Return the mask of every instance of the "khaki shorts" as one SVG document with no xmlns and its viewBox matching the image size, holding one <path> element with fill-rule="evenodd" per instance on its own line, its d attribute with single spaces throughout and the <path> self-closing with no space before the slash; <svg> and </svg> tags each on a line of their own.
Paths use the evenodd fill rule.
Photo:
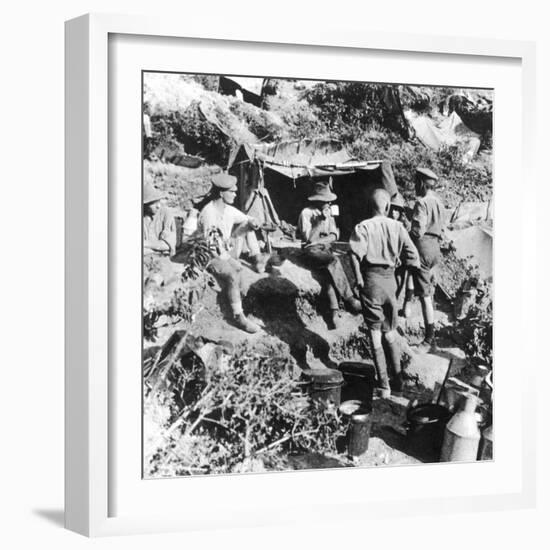
<svg viewBox="0 0 550 550">
<path fill-rule="evenodd" d="M 397 287 L 395 277 L 395 269 L 388 267 L 373 267 L 365 269 L 363 273 L 364 285 L 360 293 L 364 319 L 369 329 L 380 330 L 384 332 L 388 332 L 397 328 L 398 315 L 398 310 L 396 298 L 396 293 Z"/>
<path fill-rule="evenodd" d="M 434 294 L 435 287 L 432 269 L 439 263 L 441 254 L 438 238 L 433 236 L 424 236 L 414 242 L 418 250 L 420 259 L 420 268 L 413 271 L 413 276 L 416 295 L 422 297 L 428 297 Z"/>
</svg>

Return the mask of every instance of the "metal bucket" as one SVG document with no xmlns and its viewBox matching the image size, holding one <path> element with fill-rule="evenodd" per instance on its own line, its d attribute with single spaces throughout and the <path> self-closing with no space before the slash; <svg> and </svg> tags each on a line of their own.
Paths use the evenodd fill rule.
<svg viewBox="0 0 550 550">
<path fill-rule="evenodd" d="M 342 401 L 355 400 L 359 400 L 369 412 L 372 410 L 372 401 L 376 377 L 374 364 L 365 362 L 343 362 L 338 365 L 338 370 L 343 373 L 344 385 L 342 389 Z"/>
<path fill-rule="evenodd" d="M 440 405 L 428 403 L 415 406 L 408 410 L 406 414 L 407 420 L 406 426 L 407 430 L 407 438 L 410 449 L 417 454 L 430 457 L 438 457 L 442 446 L 445 426 L 451 416 L 451 412 L 447 408 Z"/>
<path fill-rule="evenodd" d="M 313 399 L 328 404 L 333 403 L 337 408 L 341 402 L 341 388 L 343 384 L 343 377 L 340 371 L 333 369 L 321 369 L 317 370 L 311 370 L 303 374 L 310 383 L 310 394 Z"/>
<path fill-rule="evenodd" d="M 343 402 L 339 408 L 345 422 L 348 422 L 348 428 L 346 438 L 347 454 L 352 457 L 357 457 L 365 453 L 368 449 L 369 440 L 372 421 L 370 411 L 366 409 L 361 401 L 355 400 L 352 400 Z"/>
</svg>

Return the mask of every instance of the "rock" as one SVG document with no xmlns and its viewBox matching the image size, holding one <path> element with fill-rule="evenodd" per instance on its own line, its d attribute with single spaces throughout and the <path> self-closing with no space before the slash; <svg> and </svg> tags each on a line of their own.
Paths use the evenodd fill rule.
<svg viewBox="0 0 550 550">
<path fill-rule="evenodd" d="M 413 464 L 421 462 L 418 459 L 390 446 L 381 438 L 372 436 L 369 440 L 369 446 L 367 452 L 357 459 L 354 465 L 359 466 L 374 466 L 398 464 Z"/>
<path fill-rule="evenodd" d="M 463 370 L 467 366 L 467 362 L 465 353 L 462 349 L 455 347 L 451 348 L 438 348 L 437 352 L 439 356 L 445 357 L 452 361 L 451 371 L 449 375 L 453 376 Z"/>
<path fill-rule="evenodd" d="M 451 360 L 447 356 L 436 353 L 418 353 L 414 352 L 410 357 L 410 361 L 404 370 L 405 379 L 413 380 L 417 386 L 434 391 L 441 387 L 445 378 Z"/>
<path fill-rule="evenodd" d="M 304 295 L 308 294 L 312 295 L 316 295 L 320 293 L 321 287 L 318 281 L 313 276 L 311 271 L 299 266 L 292 262 L 285 260 L 278 268 L 281 277 L 290 280 L 296 287 L 299 294 Z"/>
<path fill-rule="evenodd" d="M 398 319 L 398 330 L 403 334 L 407 334 L 407 339 L 413 343 L 419 343 L 424 337 L 424 322 L 420 300 L 415 298 L 411 305 L 411 316 L 406 319 L 400 316 Z M 434 312 L 436 329 L 450 324 L 449 314 L 441 310 L 436 307 Z"/>
</svg>

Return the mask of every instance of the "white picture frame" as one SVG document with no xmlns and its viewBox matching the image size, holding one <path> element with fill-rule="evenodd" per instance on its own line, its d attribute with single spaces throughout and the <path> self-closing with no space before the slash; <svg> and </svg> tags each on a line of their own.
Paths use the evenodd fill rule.
<svg viewBox="0 0 550 550">
<path fill-rule="evenodd" d="M 230 505 L 222 503 L 207 517 L 198 510 L 193 517 L 182 512 L 180 516 L 155 515 L 145 508 L 127 513 L 113 514 L 110 505 L 114 480 L 114 449 L 124 445 L 118 438 L 119 431 L 110 429 L 116 404 L 112 381 L 113 357 L 110 327 L 112 321 L 110 279 L 116 260 L 111 253 L 111 227 L 115 213 L 109 185 L 112 175 L 108 149 L 112 114 L 109 110 L 110 81 L 113 77 L 109 63 L 109 39 L 113 36 L 131 36 L 135 42 L 150 37 L 188 38 L 213 41 L 220 47 L 236 41 L 263 48 L 285 45 L 286 49 L 300 48 L 404 53 L 476 60 L 482 58 L 496 65 L 506 60 L 519 65 L 521 72 L 521 137 L 517 143 L 519 151 L 518 171 L 526 197 L 534 179 L 535 43 L 497 40 L 383 33 L 344 28 L 233 28 L 214 18 L 206 22 L 182 22 L 164 18 L 104 15 L 85 15 L 66 23 L 66 378 L 65 520 L 67 529 L 89 536 L 128 534 L 293 522 L 294 510 L 282 506 L 280 499 L 270 503 L 258 498 L 245 514 L 235 514 Z M 534 350 L 511 343 L 526 361 L 521 367 L 521 438 L 515 466 L 519 480 L 514 489 L 463 494 L 446 498 L 424 495 L 413 498 L 402 495 L 393 499 L 368 499 L 361 495 L 342 500 L 339 508 L 331 511 L 332 519 L 359 519 L 366 513 L 378 516 L 533 507 L 535 499 L 535 426 L 526 419 L 535 415 Z M 535 224 L 534 216 L 528 216 L 526 199 L 521 199 L 518 242 L 522 249 L 519 262 L 534 261 L 535 253 L 524 237 Z M 204 493 L 240 491 L 238 475 L 224 478 L 192 481 L 197 490 Z M 525 274 L 519 274 L 519 283 L 525 304 L 521 312 L 520 327 L 526 331 L 528 316 L 536 317 L 527 304 L 530 293 Z M 262 476 L 245 476 L 248 491 L 264 491 Z M 497 271 L 496 328 L 506 315 L 499 307 L 498 297 L 499 257 L 497 249 Z M 356 484 L 358 479 L 345 472 L 329 473 L 333 480 L 337 474 L 344 484 Z M 294 473 L 293 484 L 299 475 L 315 480 L 329 472 Z M 442 479 L 455 475 L 455 470 L 434 465 Z M 497 194 L 497 203 L 505 204 L 506 188 Z M 310 509 L 301 518 L 313 519 L 315 510 Z M 507 361 L 503 354 L 496 353 L 497 360 Z M 497 126 L 495 137 L 497 148 L 500 137 Z M 497 168 L 496 178 L 505 177 Z M 145 483 L 172 483 L 166 480 Z M 282 487 L 286 478 L 278 477 Z"/>
</svg>

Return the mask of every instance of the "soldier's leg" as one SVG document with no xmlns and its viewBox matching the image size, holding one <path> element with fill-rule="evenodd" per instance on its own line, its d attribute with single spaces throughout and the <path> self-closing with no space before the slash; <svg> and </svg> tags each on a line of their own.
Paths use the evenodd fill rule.
<svg viewBox="0 0 550 550">
<path fill-rule="evenodd" d="M 322 290 L 326 297 L 328 302 L 330 321 L 331 326 L 328 327 L 331 329 L 335 329 L 339 328 L 339 319 L 338 315 L 339 309 L 339 305 L 338 296 L 336 290 L 333 285 L 331 280 L 327 273 L 323 273 L 322 276 L 323 277 Z"/>
<path fill-rule="evenodd" d="M 384 349 L 382 343 L 382 329 L 385 319 L 383 307 L 384 299 L 383 278 L 367 272 L 364 277 L 364 285 L 361 291 L 361 300 L 365 322 L 369 330 L 370 341 L 373 358 L 377 375 L 378 394 L 382 397 L 387 398 L 391 393 L 388 376 L 386 360 Z"/>
<path fill-rule="evenodd" d="M 344 301 L 350 310 L 357 313 L 361 311 L 361 305 L 354 295 L 350 284 L 341 262 L 339 258 L 333 253 L 330 246 L 325 244 L 321 245 L 313 245 L 303 250 L 308 262 L 312 267 L 320 269 L 325 269 L 331 280 L 333 288 Z M 337 303 L 336 310 L 339 307 Z"/>
<path fill-rule="evenodd" d="M 232 237 L 234 241 L 233 257 L 237 259 L 241 256 L 242 252 L 246 250 L 250 255 L 252 257 L 260 253 L 260 247 L 255 232 L 249 228 L 247 224 L 243 223 L 235 227 L 232 233 Z"/>
<path fill-rule="evenodd" d="M 381 298 L 383 298 L 383 303 L 382 307 L 384 315 L 384 321 L 382 327 L 383 334 L 388 350 L 391 384 L 392 393 L 398 394 L 402 394 L 401 361 L 401 350 L 398 343 L 396 330 L 398 325 L 398 308 L 396 296 L 396 283 L 395 278 L 390 277 L 386 277 L 381 284 Z"/>
<path fill-rule="evenodd" d="M 327 245 L 321 244 L 317 244 L 306 247 L 302 251 L 302 259 L 305 265 L 310 269 L 314 270 L 320 280 L 322 296 L 325 297 L 328 303 L 329 315 L 329 320 L 328 325 L 330 329 L 338 328 L 338 313 L 339 307 L 338 296 L 331 277 L 327 269 L 328 264 L 332 261 L 332 255 Z"/>
<path fill-rule="evenodd" d="M 237 226 L 233 232 L 234 243 L 233 256 L 236 259 L 240 258 L 242 252 L 246 249 L 250 256 L 251 262 L 255 270 L 259 273 L 265 272 L 265 267 L 270 255 L 261 253 L 259 244 L 255 232 L 249 228 L 247 224 L 242 224 Z"/>
<path fill-rule="evenodd" d="M 432 298 L 434 293 L 433 275 L 432 268 L 438 263 L 440 252 L 439 245 L 439 241 L 434 238 L 429 237 L 420 239 L 417 243 L 421 264 L 420 269 L 416 270 L 414 283 L 416 292 L 419 296 L 421 302 L 425 329 L 425 339 L 419 347 L 419 351 L 427 351 L 433 344 L 435 335 L 434 324 L 434 318 L 435 318 Z"/>
<path fill-rule="evenodd" d="M 380 328 L 373 327 L 369 327 L 369 332 L 374 362 L 377 375 L 378 395 L 383 398 L 387 398 L 390 396 L 391 392 L 384 349 L 382 343 L 382 332 Z"/>
<path fill-rule="evenodd" d="M 255 256 L 260 254 L 260 247 L 256 235 L 255 231 L 249 230 L 245 235 L 245 239 L 247 247 L 251 256 Z"/>
<path fill-rule="evenodd" d="M 407 319 L 411 316 L 412 312 L 412 302 L 414 298 L 414 280 L 412 275 L 408 269 L 405 276 L 406 277 L 405 290 L 405 297 L 402 310 L 403 312 L 403 316 Z"/>
<path fill-rule="evenodd" d="M 421 296 L 421 300 L 423 315 L 425 322 L 426 326 L 433 325 L 434 321 L 434 312 L 432 296 Z"/>
<path fill-rule="evenodd" d="M 361 305 L 354 295 L 350 284 L 340 259 L 340 258 L 334 255 L 332 261 L 327 266 L 327 270 L 332 280 L 333 285 L 348 307 L 351 311 L 357 313 L 361 311 Z"/>
<path fill-rule="evenodd" d="M 215 258 L 208 264 L 208 270 L 216 279 L 220 285 L 229 303 L 232 312 L 233 322 L 237 327 L 250 333 L 256 332 L 260 330 L 259 326 L 248 319 L 244 315 L 240 287 L 240 269 L 230 260 L 223 260 L 219 258 Z"/>
<path fill-rule="evenodd" d="M 397 332 L 394 330 L 383 333 L 388 346 L 390 363 L 392 393 L 399 395 L 402 394 L 403 388 L 401 358 L 402 353 L 397 340 Z"/>
</svg>

